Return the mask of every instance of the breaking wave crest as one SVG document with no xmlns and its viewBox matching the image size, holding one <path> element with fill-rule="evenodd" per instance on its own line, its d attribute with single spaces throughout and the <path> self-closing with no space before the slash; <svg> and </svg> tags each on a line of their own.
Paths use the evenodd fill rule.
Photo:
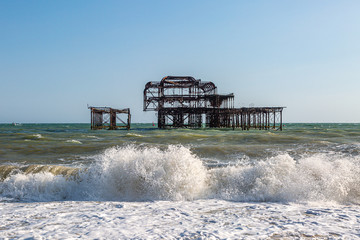
<svg viewBox="0 0 360 240">
<path fill-rule="evenodd" d="M 360 173 L 360 169 L 359 158 L 341 157 L 337 155 L 322 154 L 318 154 L 311 157 L 305 157 L 296 161 L 286 153 L 269 159 L 265 161 L 258 162 L 253 165 L 235 166 L 212 170 L 213 181 L 213 193 L 217 196 L 224 199 L 239 201 L 269 201 L 273 202 L 316 201 L 328 201 L 340 203 L 351 203 L 360 204 L 360 180 L 358 177 Z"/>
<path fill-rule="evenodd" d="M 121 148 L 110 148 L 101 156 L 101 160 L 94 166 L 90 170 L 93 174 L 97 174 L 101 183 L 98 190 L 101 196 L 111 199 L 127 199 L 131 200 L 138 199 L 168 199 L 175 200 L 192 199 L 204 196 L 204 191 L 206 188 L 207 172 L 201 160 L 195 156 L 186 148 L 179 146 L 169 146 L 167 150 L 162 151 L 157 148 L 148 148 L 140 149 L 132 146 Z"/>
<path fill-rule="evenodd" d="M 12 166 L 0 166 L 0 200 L 21 201 L 103 200 L 135 201 L 156 200 L 188 200 L 208 198 L 216 198 L 237 201 L 263 201 L 288 202 L 325 201 L 360 204 L 360 159 L 356 157 L 348 157 L 335 154 L 319 154 L 295 160 L 286 153 L 275 157 L 255 162 L 239 162 L 234 166 L 230 166 L 218 168 L 207 168 L 202 160 L 193 154 L 189 149 L 182 146 L 169 146 L 165 151 L 155 148 L 137 147 L 131 146 L 109 148 L 104 153 L 97 156 L 97 161 L 86 168 L 75 168 L 59 166 L 44 166 L 34 165 L 23 168 Z"/>
</svg>

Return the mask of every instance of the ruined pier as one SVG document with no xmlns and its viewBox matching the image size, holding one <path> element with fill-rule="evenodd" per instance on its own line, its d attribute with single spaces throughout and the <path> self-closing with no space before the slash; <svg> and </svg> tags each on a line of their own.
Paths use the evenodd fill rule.
<svg viewBox="0 0 360 240">
<path fill-rule="evenodd" d="M 145 85 L 144 94 L 143 111 L 157 111 L 158 123 L 158 128 L 199 128 L 203 127 L 214 128 L 239 128 L 243 130 L 255 129 L 266 130 L 273 129 L 282 130 L 282 112 L 284 107 L 250 107 L 234 108 L 234 94 L 218 94 L 216 85 L 212 82 L 204 82 L 189 76 L 168 76 L 163 78 L 160 82 L 149 82 Z"/>
<path fill-rule="evenodd" d="M 130 129 L 131 117 L 130 110 L 129 108 L 121 109 L 116 109 L 108 107 L 87 107 L 90 109 L 91 113 L 91 128 L 92 130 L 103 129 L 114 130 L 123 128 Z M 124 120 L 120 117 L 124 117 L 128 119 Z"/>
</svg>

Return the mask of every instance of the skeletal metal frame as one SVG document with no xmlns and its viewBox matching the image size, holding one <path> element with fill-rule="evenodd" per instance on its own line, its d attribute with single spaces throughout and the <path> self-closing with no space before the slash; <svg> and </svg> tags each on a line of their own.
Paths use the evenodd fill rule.
<svg viewBox="0 0 360 240">
<path fill-rule="evenodd" d="M 123 109 L 116 109 L 108 107 L 89 107 L 89 108 L 91 112 L 91 129 L 95 130 L 100 129 L 104 129 L 113 130 L 123 128 L 130 129 L 131 119 L 130 109 L 129 108 Z M 122 120 L 119 115 L 127 115 L 127 120 Z"/>
<path fill-rule="evenodd" d="M 284 107 L 266 107 L 234 108 L 234 94 L 223 95 L 217 94 L 217 88 L 213 82 L 202 82 L 190 76 L 168 76 L 163 78 L 160 82 L 149 82 L 145 85 L 144 94 L 144 102 L 143 111 L 157 111 L 158 123 L 158 128 L 199 128 L 203 127 L 203 119 L 205 119 L 205 126 L 211 128 L 240 128 L 247 131 L 251 128 L 264 130 L 273 129 L 277 129 L 282 130 L 282 112 Z"/>
</svg>

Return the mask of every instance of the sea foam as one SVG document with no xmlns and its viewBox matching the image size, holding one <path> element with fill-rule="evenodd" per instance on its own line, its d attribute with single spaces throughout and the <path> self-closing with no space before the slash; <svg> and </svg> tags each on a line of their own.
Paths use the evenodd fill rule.
<svg viewBox="0 0 360 240">
<path fill-rule="evenodd" d="M 76 169 L 60 168 L 55 171 L 53 167 L 38 167 L 31 171 L 21 171 L 21 169 L 3 168 L 7 171 L 0 185 L 0 194 L 2 198 L 24 201 L 85 200 L 145 201 L 150 200 L 173 200 L 220 199 L 236 201 L 281 202 L 304 202 L 315 201 L 360 204 L 360 181 L 358 177 L 360 173 L 359 157 L 352 157 L 335 154 L 318 154 L 310 156 L 305 156 L 296 160 L 286 153 L 262 161 L 240 162 L 236 165 L 216 168 L 207 168 L 202 160 L 187 148 L 182 146 L 170 146 L 164 150 L 154 147 L 149 147 L 129 145 L 121 147 L 113 147 L 96 156 L 96 161 L 86 168 Z"/>
<path fill-rule="evenodd" d="M 191 153 L 189 149 L 181 146 L 170 146 L 165 150 L 161 150 L 157 148 L 137 148 L 133 146 L 121 147 L 123 148 L 116 147 L 106 150 L 104 154 L 100 156 L 99 161 L 89 169 L 89 173 L 97 176 L 98 190 L 101 196 L 105 196 L 111 199 L 146 200 L 162 199 L 171 200 L 185 200 L 197 198 L 204 196 L 207 185 L 207 171 L 201 160 Z"/>
<path fill-rule="evenodd" d="M 72 139 L 70 140 L 66 140 L 67 143 L 74 143 L 81 144 L 83 143 L 78 140 Z"/>
<path fill-rule="evenodd" d="M 231 166 L 219 169 L 212 170 L 213 193 L 217 197 L 224 199 L 239 201 L 264 201 L 279 202 L 312 201 L 331 201 L 341 203 L 360 203 L 360 190 L 359 192 L 360 180 L 358 177 L 360 172 L 359 158 L 342 157 L 337 155 L 319 154 L 309 157 L 304 157 L 296 161 L 286 153 L 266 160 L 257 162 L 253 165 L 237 166 Z"/>
</svg>

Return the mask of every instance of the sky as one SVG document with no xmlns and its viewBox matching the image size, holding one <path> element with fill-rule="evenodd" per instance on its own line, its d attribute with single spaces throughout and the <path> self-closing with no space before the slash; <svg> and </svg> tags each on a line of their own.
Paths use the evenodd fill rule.
<svg viewBox="0 0 360 240">
<path fill-rule="evenodd" d="M 235 93 L 235 107 L 262 106 L 284 106 L 283 122 L 360 122 L 360 1 L 305 0 L 293 1 L 264 0 L 244 1 L 240 0 L 208 1 L 148 1 L 144 0 L 124 1 L 66 0 L 60 1 L 2 0 L 0 7 L 0 123 L 90 123 L 90 112 L 86 105 L 131 109 L 133 123 L 156 121 L 155 112 L 143 112 L 143 90 L 148 81 L 159 81 L 165 76 L 171 75 L 192 76 L 203 81 L 212 81 L 218 86 L 218 93 Z"/>
</svg>

